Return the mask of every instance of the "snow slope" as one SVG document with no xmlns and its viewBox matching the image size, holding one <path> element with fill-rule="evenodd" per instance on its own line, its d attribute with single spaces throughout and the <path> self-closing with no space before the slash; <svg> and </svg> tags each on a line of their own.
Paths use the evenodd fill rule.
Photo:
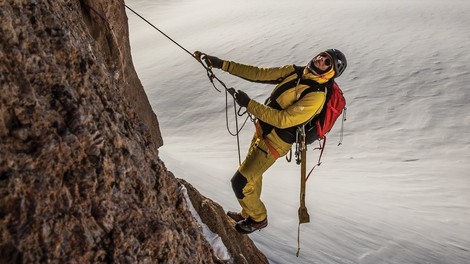
<svg viewBox="0 0 470 264">
<path fill-rule="evenodd" d="M 425 1 L 421 0 L 393 1 L 339 0 L 335 1 L 291 0 L 270 1 L 266 0 L 178 0 L 172 1 L 128 0 L 126 3 L 190 51 L 198 50 L 227 59 L 260 66 L 305 65 L 312 56 L 328 48 L 338 48 L 347 55 L 349 67 L 337 81 L 347 96 L 348 113 L 343 146 L 337 147 L 339 125 L 330 134 L 322 165 L 307 183 L 307 202 L 312 222 L 301 225 L 301 255 L 296 257 L 300 167 L 281 158 L 265 175 L 262 198 L 269 211 L 269 227 L 250 236 L 273 263 L 470 263 L 470 114 L 470 66 L 469 1 Z M 229 180 L 238 166 L 236 139 L 228 134 L 225 127 L 225 95 L 215 91 L 207 79 L 204 69 L 190 56 L 133 14 L 128 12 L 134 63 L 159 120 L 165 143 L 159 151 L 168 168 L 178 176 L 189 181 L 205 195 L 220 203 L 227 210 L 239 209 Z M 263 102 L 274 86 L 250 83 L 218 71 L 217 75 L 228 85 L 243 90 L 256 100 Z M 253 133 L 253 126 L 249 123 L 240 136 L 243 156 Z M 309 151 L 311 165 L 316 160 L 315 152 Z"/>
</svg>

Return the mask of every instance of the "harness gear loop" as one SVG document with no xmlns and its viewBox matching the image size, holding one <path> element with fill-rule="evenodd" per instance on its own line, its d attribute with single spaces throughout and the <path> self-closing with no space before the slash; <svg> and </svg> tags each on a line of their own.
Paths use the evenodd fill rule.
<svg viewBox="0 0 470 264">
<path fill-rule="evenodd" d="M 292 160 L 292 148 L 291 148 L 286 156 L 286 161 L 290 163 Z"/>
</svg>

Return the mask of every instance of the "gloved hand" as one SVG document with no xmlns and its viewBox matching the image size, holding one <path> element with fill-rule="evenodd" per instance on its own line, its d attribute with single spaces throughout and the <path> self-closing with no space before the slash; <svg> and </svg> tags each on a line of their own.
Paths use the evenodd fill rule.
<svg viewBox="0 0 470 264">
<path fill-rule="evenodd" d="M 214 56 L 206 55 L 203 59 L 205 60 L 206 64 L 215 68 L 221 69 L 223 65 L 223 60 L 219 59 L 219 58 Z"/>
<path fill-rule="evenodd" d="M 242 107 L 247 107 L 251 99 L 250 98 L 247 94 L 240 90 L 239 89 L 237 93 L 234 88 L 230 88 L 229 90 L 228 88 L 228 92 L 234 96 L 236 102 Z"/>
</svg>

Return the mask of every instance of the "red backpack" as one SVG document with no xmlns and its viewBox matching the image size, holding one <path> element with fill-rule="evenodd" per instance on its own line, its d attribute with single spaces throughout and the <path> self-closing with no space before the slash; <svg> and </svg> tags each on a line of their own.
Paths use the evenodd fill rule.
<svg viewBox="0 0 470 264">
<path fill-rule="evenodd" d="M 332 128 L 338 118 L 343 112 L 345 110 L 346 102 L 342 91 L 339 87 L 335 81 L 332 85 L 327 91 L 327 96 L 325 105 L 322 110 L 320 114 L 305 124 L 306 138 L 306 143 L 309 144 L 313 143 L 315 140 L 319 139 L 326 140 L 326 135 Z"/>
<path fill-rule="evenodd" d="M 326 110 L 323 119 L 316 122 L 317 134 L 319 138 L 324 138 L 326 135 L 332 128 L 337 119 L 342 113 L 346 105 L 346 101 L 343 95 L 342 91 L 339 87 L 336 82 L 334 82 L 332 88 L 331 96 L 326 103 Z"/>
<path fill-rule="evenodd" d="M 319 139 L 319 147 L 315 148 L 320 150 L 319 158 L 317 163 L 310 171 L 304 180 L 308 180 L 315 167 L 320 166 L 321 164 L 321 159 L 326 143 L 326 135 L 332 128 L 339 116 L 343 113 L 343 117 L 342 122 L 346 120 L 345 116 L 346 112 L 346 101 L 343 95 L 342 91 L 339 87 L 336 82 L 333 82 L 332 86 L 328 88 L 327 92 L 327 96 L 325 104 L 320 114 L 305 124 L 306 144 L 310 144 Z M 343 127 L 341 127 L 341 132 L 339 145 L 341 145 L 343 133 Z M 299 159 L 296 163 L 300 164 Z"/>
</svg>

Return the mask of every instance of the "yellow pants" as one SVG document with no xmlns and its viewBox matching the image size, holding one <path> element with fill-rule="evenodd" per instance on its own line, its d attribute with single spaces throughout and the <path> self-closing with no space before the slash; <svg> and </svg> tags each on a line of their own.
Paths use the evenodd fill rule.
<svg viewBox="0 0 470 264">
<path fill-rule="evenodd" d="M 274 164 L 277 158 L 270 153 L 264 139 L 260 139 L 255 135 L 250 146 L 247 156 L 231 180 L 233 189 L 238 200 L 242 208 L 241 215 L 246 218 L 249 217 L 256 221 L 263 221 L 267 216 L 267 211 L 265 205 L 260 199 L 262 188 L 262 178 L 265 171 Z"/>
</svg>

